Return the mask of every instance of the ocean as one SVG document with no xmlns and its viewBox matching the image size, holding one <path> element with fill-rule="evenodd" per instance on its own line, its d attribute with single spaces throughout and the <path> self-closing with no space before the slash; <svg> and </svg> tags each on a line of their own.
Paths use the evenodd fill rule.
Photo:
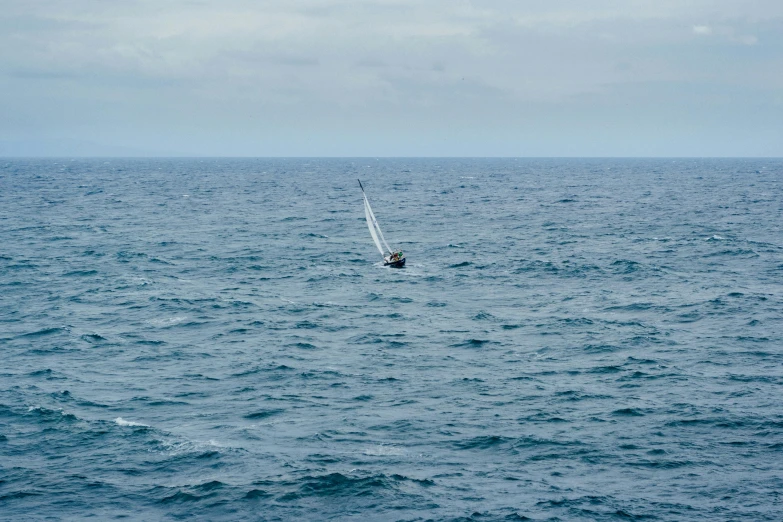
<svg viewBox="0 0 783 522">
<path fill-rule="evenodd" d="M 4 158 L 0 168 L 0 520 L 360 520 L 364 521 L 625 520 L 781 520 L 783 506 L 783 159 L 16 159 Z M 385 268 L 366 227 L 359 178 L 387 240 L 407 255 L 405 269 Z"/>
</svg>

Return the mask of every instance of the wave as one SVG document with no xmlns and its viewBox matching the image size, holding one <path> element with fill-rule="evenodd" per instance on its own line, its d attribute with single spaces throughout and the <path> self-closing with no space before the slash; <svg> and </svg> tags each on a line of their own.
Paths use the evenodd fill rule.
<svg viewBox="0 0 783 522">
<path fill-rule="evenodd" d="M 42 406 L 30 406 L 27 411 L 29 415 L 36 417 L 40 422 L 69 423 L 77 422 L 80 419 L 74 414 L 65 412 L 62 408 L 49 408 Z"/>
<path fill-rule="evenodd" d="M 47 380 L 66 380 L 68 379 L 66 375 L 60 372 L 48 368 L 46 369 L 38 370 L 28 373 L 28 376 L 33 377 L 43 377 Z"/>
<path fill-rule="evenodd" d="M 117 425 L 122 426 L 134 427 L 149 428 L 149 425 L 125 420 L 121 417 L 117 417 L 114 421 Z"/>
<path fill-rule="evenodd" d="M 622 408 L 612 412 L 612 415 L 617 416 L 632 417 L 645 416 L 639 409 L 633 408 Z"/>
<path fill-rule="evenodd" d="M 491 343 L 494 344 L 494 342 L 490 340 L 484 339 L 478 339 L 472 338 L 456 344 L 452 344 L 451 346 L 457 348 L 480 348 Z"/>
<path fill-rule="evenodd" d="M 69 330 L 65 327 L 49 327 L 51 328 L 46 328 L 32 332 L 19 335 L 18 338 L 32 338 L 48 336 L 61 333 L 67 333 Z"/>
<path fill-rule="evenodd" d="M 325 475 L 306 476 L 292 484 L 297 490 L 286 493 L 277 499 L 281 502 L 295 502 L 310 497 L 330 498 L 380 496 L 393 495 L 400 492 L 402 484 L 409 484 L 426 488 L 434 485 L 434 482 L 428 479 L 414 479 L 398 474 L 387 475 L 381 474 L 358 476 L 353 476 L 336 472 Z"/>
<path fill-rule="evenodd" d="M 75 271 L 69 272 L 63 274 L 63 277 L 86 277 L 93 276 L 98 274 L 98 270 L 79 270 Z"/>
<path fill-rule="evenodd" d="M 268 410 L 262 410 L 244 415 L 244 418 L 252 420 L 259 420 L 268 418 L 274 416 L 278 415 L 286 411 L 282 409 L 270 409 Z"/>
</svg>

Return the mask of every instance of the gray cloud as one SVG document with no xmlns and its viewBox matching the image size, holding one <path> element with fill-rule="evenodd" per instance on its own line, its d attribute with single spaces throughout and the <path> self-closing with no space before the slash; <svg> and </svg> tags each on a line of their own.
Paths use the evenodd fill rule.
<svg viewBox="0 0 783 522">
<path fill-rule="evenodd" d="M 752 143 L 782 143 L 780 90 L 783 84 L 783 3 L 770 0 L 631 0 L 627 2 L 562 0 L 554 2 L 369 0 L 364 2 L 318 0 L 198 2 L 186 1 L 10 0 L 0 15 L 0 112 L 0 141 L 75 139 L 149 151 L 162 148 L 190 153 L 258 155 L 442 155 L 586 155 L 681 154 L 718 155 L 783 154 L 774 144 L 762 149 Z M 749 139 L 731 142 L 734 128 Z"/>
</svg>

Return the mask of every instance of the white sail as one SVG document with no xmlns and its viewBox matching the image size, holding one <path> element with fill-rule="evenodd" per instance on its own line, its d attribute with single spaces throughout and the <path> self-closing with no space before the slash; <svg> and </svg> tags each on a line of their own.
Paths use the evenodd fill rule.
<svg viewBox="0 0 783 522">
<path fill-rule="evenodd" d="M 384 252 L 376 232 L 376 228 L 377 226 L 368 201 L 365 194 L 364 199 L 366 220 L 372 237 L 378 249 L 382 256 L 384 255 Z"/>
<path fill-rule="evenodd" d="M 386 241 L 378 224 L 374 214 L 366 197 L 364 194 L 364 197 L 366 208 L 369 212 L 370 217 L 379 237 L 389 253 L 393 252 L 393 251 Z"/>
</svg>

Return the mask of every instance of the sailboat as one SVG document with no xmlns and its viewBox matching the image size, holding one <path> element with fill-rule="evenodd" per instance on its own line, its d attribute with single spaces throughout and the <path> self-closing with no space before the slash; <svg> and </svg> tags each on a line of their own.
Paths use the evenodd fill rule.
<svg viewBox="0 0 783 522">
<path fill-rule="evenodd" d="M 405 258 L 402 250 L 395 250 L 390 247 L 386 241 L 378 224 L 370 205 L 360 180 L 359 183 L 363 196 L 366 221 L 372 237 L 376 246 L 383 257 L 384 261 L 384 266 L 389 266 L 395 268 L 402 268 L 405 264 Z M 385 245 L 386 251 L 383 250 Z"/>
</svg>

